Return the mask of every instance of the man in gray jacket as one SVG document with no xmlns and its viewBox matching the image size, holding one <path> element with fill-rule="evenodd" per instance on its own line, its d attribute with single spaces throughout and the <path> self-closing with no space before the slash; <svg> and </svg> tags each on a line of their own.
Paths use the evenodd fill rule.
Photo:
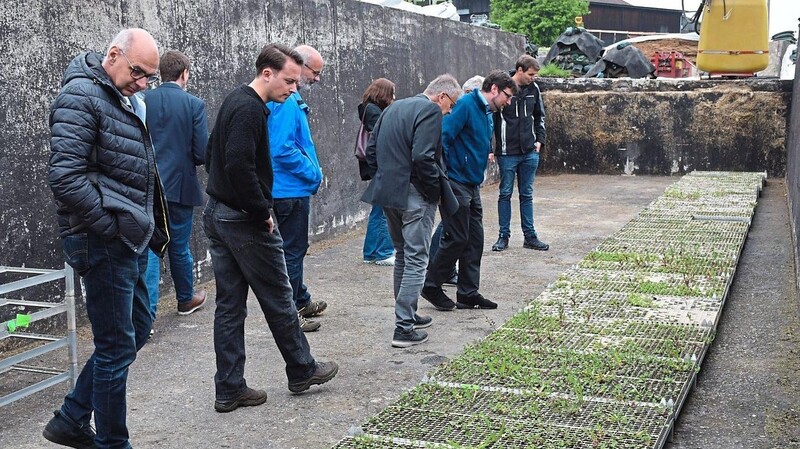
<svg viewBox="0 0 800 449">
<path fill-rule="evenodd" d="M 130 448 L 126 417 L 126 384 L 129 366 L 147 340 L 152 323 L 144 277 L 147 265 L 147 246 L 162 256 L 168 243 L 166 201 L 161 190 L 151 139 L 147 130 L 144 102 L 136 94 L 158 78 L 159 55 L 155 40 L 146 30 L 128 29 L 119 33 L 111 43 L 105 56 L 92 52 L 80 54 L 69 65 L 64 75 L 61 90 L 50 109 L 51 149 L 48 180 L 58 206 L 58 218 L 66 261 L 83 277 L 87 312 L 92 328 L 95 349 L 77 379 L 75 386 L 43 431 L 44 437 L 53 443 L 76 448 Z M 89 426 L 94 412 L 96 435 Z"/>
<path fill-rule="evenodd" d="M 374 128 L 366 152 L 367 171 L 372 179 L 361 201 L 381 206 L 386 216 L 388 228 L 396 253 L 394 269 L 394 285 L 396 325 L 392 342 L 393 347 L 408 347 L 427 341 L 427 333 L 418 329 L 430 326 L 433 319 L 417 315 L 417 303 L 424 280 L 436 207 L 443 193 L 442 189 L 448 186 L 441 156 L 442 115 L 448 113 L 461 93 L 461 89 L 456 79 L 450 75 L 441 75 L 431 82 L 422 94 L 397 101 L 385 109 Z"/>
</svg>

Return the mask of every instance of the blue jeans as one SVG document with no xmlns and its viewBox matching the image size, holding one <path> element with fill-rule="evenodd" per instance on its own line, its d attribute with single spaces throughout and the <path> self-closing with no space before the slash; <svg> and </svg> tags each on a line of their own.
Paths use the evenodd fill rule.
<svg viewBox="0 0 800 449">
<path fill-rule="evenodd" d="M 66 261 L 83 277 L 87 314 L 91 324 L 95 349 L 78 376 L 75 387 L 65 398 L 60 412 L 81 425 L 88 425 L 93 411 L 97 436 L 95 442 L 98 448 L 130 448 L 128 430 L 126 426 L 126 386 L 129 365 L 135 360 L 137 352 L 147 341 L 152 323 L 144 276 L 147 266 L 147 254 L 139 255 L 117 238 L 107 242 L 92 232 L 84 234 L 76 234 L 65 237 L 63 242 Z"/>
<path fill-rule="evenodd" d="M 292 300 L 292 294 L 282 248 L 283 244 L 279 231 L 269 232 L 266 224 L 261 221 L 253 221 L 246 212 L 230 208 L 210 197 L 203 215 L 204 230 L 210 241 L 210 250 L 216 283 L 216 305 L 214 321 L 214 345 L 216 356 L 216 366 L 215 383 L 217 400 L 230 400 L 239 395 L 247 386 L 244 373 L 246 355 L 244 337 L 248 290 L 252 289 L 260 306 L 276 344 L 286 364 L 285 369 L 289 382 L 304 380 L 313 375 L 316 363 L 311 354 L 308 342 L 300 327 L 297 311 Z"/>
<path fill-rule="evenodd" d="M 418 299 L 425 279 L 425 271 L 428 264 L 428 253 L 431 240 L 431 232 L 436 211 L 436 204 L 427 202 L 412 185 L 409 190 L 406 209 L 385 208 L 385 212 L 388 223 L 388 230 L 397 253 L 397 257 L 394 266 L 395 328 L 404 332 L 411 332 L 414 328 L 417 316 Z"/>
<path fill-rule="evenodd" d="M 393 255 L 394 247 L 387 226 L 387 221 L 383 209 L 378 205 L 373 205 L 368 219 L 365 237 L 363 247 L 363 260 L 372 262 L 389 258 Z"/>
<path fill-rule="evenodd" d="M 283 239 L 283 249 L 286 267 L 293 293 L 293 299 L 297 310 L 301 309 L 310 303 L 311 297 L 303 280 L 304 276 L 304 258 L 309 247 L 308 238 L 310 206 L 310 197 L 275 199 L 273 209 L 276 220 L 276 225 Z"/>
<path fill-rule="evenodd" d="M 523 234 L 526 239 L 535 238 L 537 235 L 534 227 L 533 210 L 533 184 L 539 161 L 539 153 L 533 151 L 523 155 L 512 155 L 498 156 L 497 160 L 500 172 L 500 181 L 498 205 L 499 231 L 500 237 L 510 237 L 511 206 L 510 201 L 513 191 L 515 177 L 517 178 L 519 195 L 521 224 Z"/>
<path fill-rule="evenodd" d="M 169 257 L 170 271 L 176 294 L 176 301 L 185 303 L 191 301 L 194 294 L 193 282 L 194 278 L 194 262 L 189 245 L 192 232 L 193 206 L 187 206 L 168 201 L 170 241 L 167 247 L 167 253 Z M 147 273 L 147 285 L 150 302 L 151 312 L 155 320 L 159 292 L 160 271 L 160 259 L 150 250 Z"/>
</svg>

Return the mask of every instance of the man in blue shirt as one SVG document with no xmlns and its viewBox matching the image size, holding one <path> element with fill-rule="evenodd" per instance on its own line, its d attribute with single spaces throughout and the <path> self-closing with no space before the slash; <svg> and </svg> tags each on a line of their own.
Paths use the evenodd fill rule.
<svg viewBox="0 0 800 449">
<path fill-rule="evenodd" d="M 274 174 L 273 195 L 277 227 L 282 237 L 286 265 L 293 292 L 293 297 L 303 331 L 308 332 L 318 330 L 321 323 L 306 319 L 321 314 L 327 307 L 326 301 L 312 301 L 303 279 L 303 265 L 308 246 L 308 233 L 311 196 L 317 193 L 323 176 L 312 139 L 308 120 L 309 108 L 298 93 L 294 92 L 284 103 L 268 102 L 267 106 L 270 111 L 268 122 L 272 166 Z M 299 83 L 300 90 L 305 92 L 320 79 L 324 64 L 324 60 L 318 51 L 307 45 L 301 45 L 294 50 L 302 56 L 304 62 Z"/>
<path fill-rule="evenodd" d="M 509 74 L 501 71 L 494 71 L 485 78 L 481 88 L 461 97 L 450 114 L 443 118 L 442 143 L 450 185 L 460 205 L 456 213 L 444 219 L 444 234 L 438 251 L 430 263 L 421 295 L 440 310 L 475 308 L 494 309 L 498 305 L 479 294 L 480 268 L 484 239 L 480 190 L 488 160 L 493 129 L 493 113 L 508 105 L 512 96 L 517 92 L 517 86 Z M 457 302 L 453 303 L 440 286 L 452 276 L 452 269 L 456 261 L 460 264 L 457 285 Z"/>
</svg>

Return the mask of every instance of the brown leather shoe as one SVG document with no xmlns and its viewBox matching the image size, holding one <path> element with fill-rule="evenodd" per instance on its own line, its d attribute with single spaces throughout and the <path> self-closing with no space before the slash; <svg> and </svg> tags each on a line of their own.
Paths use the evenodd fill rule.
<svg viewBox="0 0 800 449">
<path fill-rule="evenodd" d="M 230 412 L 240 407 L 249 406 L 257 406 L 266 402 L 267 398 L 267 393 L 263 390 L 257 390 L 247 387 L 235 398 L 224 401 L 216 400 L 214 406 L 216 411 L 222 413 Z"/>
<path fill-rule="evenodd" d="M 178 307 L 177 305 L 179 315 L 188 315 L 198 310 L 204 306 L 206 299 L 207 294 L 205 290 L 201 290 L 195 294 L 190 301 L 186 302 L 178 302 Z"/>
<path fill-rule="evenodd" d="M 336 362 L 331 361 L 329 362 L 317 362 L 315 372 L 307 380 L 299 381 L 289 382 L 288 387 L 291 392 L 296 394 L 301 393 L 309 389 L 313 385 L 319 385 L 327 382 L 337 375 L 339 367 Z"/>
</svg>

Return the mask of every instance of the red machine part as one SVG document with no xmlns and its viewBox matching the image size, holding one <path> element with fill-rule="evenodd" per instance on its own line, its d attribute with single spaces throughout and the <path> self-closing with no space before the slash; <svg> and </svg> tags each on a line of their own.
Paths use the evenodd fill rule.
<svg viewBox="0 0 800 449">
<path fill-rule="evenodd" d="M 655 52 L 651 57 L 651 63 L 656 67 L 655 74 L 657 77 L 680 78 L 690 77 L 696 75 L 696 68 L 692 63 L 685 59 L 682 53 L 674 51 L 666 51 L 664 52 Z"/>
</svg>

